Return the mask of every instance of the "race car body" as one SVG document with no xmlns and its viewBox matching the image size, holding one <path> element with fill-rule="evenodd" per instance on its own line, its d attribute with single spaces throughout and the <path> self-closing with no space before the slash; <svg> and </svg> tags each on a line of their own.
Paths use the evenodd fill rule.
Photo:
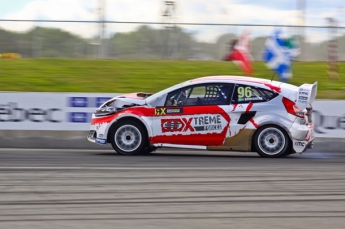
<svg viewBox="0 0 345 229">
<path fill-rule="evenodd" d="M 312 147 L 314 136 L 314 127 L 311 120 L 312 104 L 317 94 L 317 83 L 311 84 L 304 84 L 299 87 L 284 83 L 251 77 L 229 76 L 210 76 L 187 81 L 164 90 L 155 94 L 141 93 L 135 93 L 118 96 L 113 98 L 102 105 L 93 113 L 88 140 L 95 143 L 102 144 L 110 143 L 118 154 L 130 155 L 152 151 L 160 147 L 170 147 L 215 150 L 238 151 L 254 151 L 263 157 L 278 157 L 295 153 L 301 153 Z"/>
</svg>

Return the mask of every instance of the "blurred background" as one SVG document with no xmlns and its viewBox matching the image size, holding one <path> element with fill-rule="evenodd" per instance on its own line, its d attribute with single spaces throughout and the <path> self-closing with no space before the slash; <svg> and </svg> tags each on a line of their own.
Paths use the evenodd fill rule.
<svg viewBox="0 0 345 229">
<path fill-rule="evenodd" d="M 0 229 L 76 228 L 112 228 L 174 229 L 181 228 L 216 229 L 241 228 L 292 228 L 296 229 L 315 228 L 345 228 L 345 172 L 345 61 L 345 34 L 345 0 L 339 0 L 97 0 L 0 0 Z M 109 146 L 100 146 L 87 141 L 92 112 L 105 101 L 118 94 L 140 91 L 153 93 L 189 79 L 210 75 L 244 75 L 243 70 L 232 62 L 221 61 L 229 54 L 231 43 L 246 31 L 250 32 L 250 53 L 253 58 L 253 77 L 271 79 L 275 70 L 269 68 L 262 57 L 265 44 L 276 29 L 280 29 L 286 39 L 296 36 L 300 54 L 286 59 L 293 75 L 289 82 L 297 86 L 318 81 L 317 99 L 313 104 L 313 122 L 315 129 L 315 147 L 302 154 L 294 154 L 285 159 L 264 160 L 256 154 L 163 149 L 146 156 L 125 157 L 118 155 Z"/>
<path fill-rule="evenodd" d="M 345 3 L 340 0 L 327 1 L 323 0 L 268 1 L 240 0 L 216 0 L 212 1 L 200 0 L 181 1 L 151 0 L 142 1 L 138 0 L 25 0 L 9 1 L 2 0 L 3 4 L 0 10 L 0 53 L 17 53 L 26 58 L 75 58 L 138 59 L 219 60 L 229 51 L 229 42 L 240 35 L 245 30 L 249 30 L 251 34 L 251 53 L 255 61 L 261 61 L 261 54 L 266 38 L 272 33 L 273 29 L 279 27 L 287 36 L 296 35 L 300 44 L 301 53 L 296 60 L 301 61 L 328 61 L 330 46 L 329 41 L 336 40 L 336 49 L 338 60 L 345 61 Z"/>
</svg>

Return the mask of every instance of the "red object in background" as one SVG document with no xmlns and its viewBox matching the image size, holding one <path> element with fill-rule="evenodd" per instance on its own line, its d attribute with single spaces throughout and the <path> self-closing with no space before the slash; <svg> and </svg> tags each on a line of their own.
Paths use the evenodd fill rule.
<svg viewBox="0 0 345 229">
<path fill-rule="evenodd" d="M 242 35 L 238 41 L 237 40 L 233 41 L 232 45 L 232 49 L 230 53 L 223 59 L 226 61 L 232 61 L 236 64 L 242 68 L 243 72 L 247 75 L 252 75 L 253 70 L 252 67 L 252 59 L 253 59 L 250 53 L 249 52 L 250 46 L 249 33 L 246 32 L 242 34 Z"/>
</svg>

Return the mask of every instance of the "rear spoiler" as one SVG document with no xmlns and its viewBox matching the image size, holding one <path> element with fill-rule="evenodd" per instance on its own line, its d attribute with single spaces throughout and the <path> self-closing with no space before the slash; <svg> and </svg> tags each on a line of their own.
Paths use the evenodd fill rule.
<svg viewBox="0 0 345 229">
<path fill-rule="evenodd" d="M 306 108 L 308 104 L 312 104 L 313 103 L 315 99 L 317 94 L 317 90 L 318 82 L 313 83 L 315 84 L 304 84 L 300 86 L 297 93 L 297 97 L 296 104 L 300 109 L 304 109 Z"/>
</svg>

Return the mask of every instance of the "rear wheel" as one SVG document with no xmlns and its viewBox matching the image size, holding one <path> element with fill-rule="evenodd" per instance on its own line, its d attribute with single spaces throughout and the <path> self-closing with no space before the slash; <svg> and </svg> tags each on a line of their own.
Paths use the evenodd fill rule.
<svg viewBox="0 0 345 229">
<path fill-rule="evenodd" d="M 281 128 L 277 126 L 271 125 L 261 127 L 255 134 L 254 137 L 254 145 L 256 149 L 258 154 L 262 157 L 279 157 L 290 154 L 291 152 L 291 141 L 289 137 L 285 131 Z"/>
<path fill-rule="evenodd" d="M 133 155 L 138 154 L 143 152 L 148 143 L 147 138 L 147 134 L 145 128 L 139 123 L 135 121 L 131 120 L 126 120 L 118 123 L 112 129 L 110 137 L 110 141 L 113 148 L 116 152 L 122 155 Z"/>
</svg>

